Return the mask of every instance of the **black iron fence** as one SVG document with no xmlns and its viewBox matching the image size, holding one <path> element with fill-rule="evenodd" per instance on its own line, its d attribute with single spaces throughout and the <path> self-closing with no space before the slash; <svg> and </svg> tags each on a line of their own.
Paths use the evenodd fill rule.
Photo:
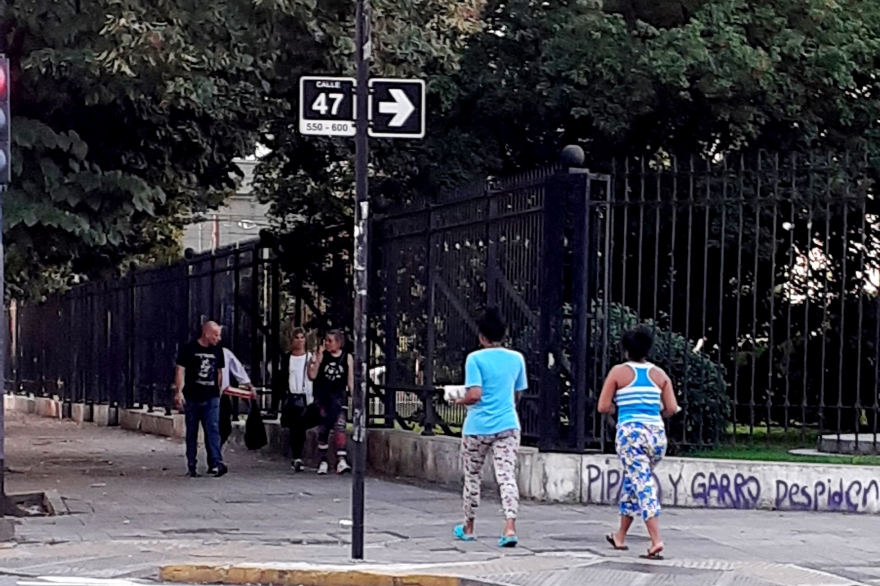
<svg viewBox="0 0 880 586">
<path fill-rule="evenodd" d="M 42 304 L 15 304 L 11 311 L 11 371 L 7 382 L 13 391 L 41 396 L 58 396 L 67 401 L 170 410 L 173 400 L 173 373 L 178 346 L 195 337 L 204 321 L 214 320 L 224 326 L 224 345 L 232 350 L 248 370 L 255 387 L 268 387 L 279 350 L 281 314 L 281 277 L 274 253 L 255 242 L 194 256 L 171 265 L 133 273 L 121 279 L 83 284 L 62 295 L 55 295 Z"/>
<path fill-rule="evenodd" d="M 874 191 L 875 170 L 865 161 L 841 156 L 759 155 L 749 158 L 701 160 L 625 161 L 613 168 L 614 188 L 608 198 L 591 202 L 599 239 L 593 244 L 601 254 L 592 287 L 596 294 L 597 328 L 607 336 L 639 317 L 651 320 L 662 334 L 658 358 L 670 369 L 681 391 L 682 415 L 673 421 L 677 441 L 686 445 L 713 444 L 726 435 L 782 434 L 871 433 L 864 441 L 876 442 L 878 423 L 878 332 L 878 208 Z M 616 356 L 614 346 L 596 344 L 593 357 L 604 365 Z"/>
<path fill-rule="evenodd" d="M 459 431 L 466 413 L 463 408 L 445 404 L 440 398 L 441 385 L 462 383 L 465 356 L 477 347 L 476 317 L 489 300 L 503 309 L 511 327 L 512 345 L 525 353 L 531 383 L 521 405 L 525 439 L 537 442 L 540 420 L 539 380 L 542 350 L 541 309 L 547 298 L 541 267 L 545 235 L 555 233 L 558 227 L 547 228 L 547 197 L 557 196 L 554 185 L 556 174 L 549 170 L 501 181 L 490 181 L 427 201 L 410 201 L 375 223 L 375 240 L 372 321 L 377 340 L 376 355 L 385 368 L 383 385 L 374 385 L 375 391 L 385 395 L 380 409 L 373 409 L 374 420 L 388 426 L 399 424 L 431 434 L 438 430 L 450 434 Z"/>
<path fill-rule="evenodd" d="M 520 406 L 524 440 L 547 450 L 605 449 L 612 445 L 612 427 L 595 412 L 604 373 L 621 359 L 618 340 L 625 329 L 641 321 L 655 328 L 655 360 L 674 378 L 683 411 L 669 423 L 676 448 L 707 446 L 744 436 L 798 436 L 803 443 L 822 433 L 852 433 L 876 445 L 880 416 L 880 214 L 874 187 L 876 169 L 867 161 L 835 156 L 761 156 L 630 159 L 584 169 L 551 169 L 406 203 L 374 220 L 370 323 L 371 425 L 400 426 L 426 433 L 458 434 L 466 412 L 441 400 L 440 386 L 462 383 L 465 356 L 477 346 L 475 318 L 486 305 L 499 306 L 511 325 L 510 345 L 526 355 L 530 386 Z M 226 341 L 249 369 L 255 385 L 269 388 L 281 349 L 282 298 L 287 287 L 273 251 L 254 243 L 103 283 L 88 283 L 39 305 L 14 307 L 10 381 L 14 391 L 60 396 L 70 401 L 170 408 L 174 358 L 179 344 L 195 335 L 202 321 L 213 318 L 226 326 Z"/>
<path fill-rule="evenodd" d="M 531 386 L 522 404 L 523 438 L 550 450 L 581 450 L 612 445 L 611 426 L 594 414 L 598 395 L 607 368 L 621 360 L 618 341 L 623 330 L 642 321 L 653 325 L 656 333 L 655 361 L 672 374 L 683 411 L 669 423 L 677 447 L 698 447 L 744 436 L 796 436 L 811 442 L 818 433 L 860 433 L 863 441 L 876 443 L 880 412 L 880 257 L 880 211 L 875 194 L 875 168 L 867 161 L 832 155 L 759 156 L 632 159 L 595 167 L 534 174 L 505 182 L 492 182 L 429 202 L 411 202 L 378 222 L 374 319 L 378 360 L 386 365 L 385 398 L 376 419 L 433 432 L 456 432 L 464 413 L 440 401 L 437 386 L 462 383 L 463 357 L 476 346 L 474 318 L 487 303 L 500 306 L 511 323 L 511 345 L 527 355 Z"/>
</svg>

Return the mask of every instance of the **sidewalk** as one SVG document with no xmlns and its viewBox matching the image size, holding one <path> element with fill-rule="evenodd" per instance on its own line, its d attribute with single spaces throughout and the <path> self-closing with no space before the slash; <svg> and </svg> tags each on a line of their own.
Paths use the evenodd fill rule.
<svg viewBox="0 0 880 586">
<path fill-rule="evenodd" d="M 349 564 L 350 477 L 318 477 L 312 473 L 294 474 L 285 461 L 265 460 L 247 452 L 226 450 L 231 474 L 221 479 L 184 477 L 183 446 L 178 442 L 120 430 L 39 418 L 12 412 L 7 414 L 7 483 L 9 492 L 57 489 L 71 513 L 57 517 L 25 519 L 17 529 L 18 546 L 0 551 L 0 572 L 34 575 L 78 575 L 94 577 L 157 577 L 159 567 L 168 564 L 276 564 L 282 562 Z M 521 548 L 505 553 L 494 546 L 503 521 L 496 500 L 485 499 L 477 531 L 485 538 L 471 545 L 453 542 L 450 528 L 459 521 L 460 497 L 454 492 L 369 478 L 367 482 L 367 557 L 370 562 L 455 564 L 492 561 L 473 575 L 504 577 L 505 584 L 547 584 L 534 571 L 551 572 L 558 586 L 573 584 L 880 584 L 880 549 L 876 517 L 865 515 L 666 509 L 663 518 L 668 561 L 649 564 L 636 558 L 648 544 L 643 526 L 633 535 L 630 552 L 612 552 L 602 539 L 617 519 L 612 508 L 523 503 L 519 525 Z M 567 579 L 559 566 L 572 568 Z"/>
</svg>

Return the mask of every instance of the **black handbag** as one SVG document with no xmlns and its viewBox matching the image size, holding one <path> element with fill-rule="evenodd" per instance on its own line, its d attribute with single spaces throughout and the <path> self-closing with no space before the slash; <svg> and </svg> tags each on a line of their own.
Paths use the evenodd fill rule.
<svg viewBox="0 0 880 586">
<path fill-rule="evenodd" d="M 300 394 L 290 394 L 285 398 L 285 402 L 281 412 L 280 425 L 285 428 L 291 428 L 295 423 L 295 413 L 301 413 L 305 408 L 305 396 Z"/>
<path fill-rule="evenodd" d="M 245 437 L 245 446 L 250 450 L 256 450 L 260 449 L 268 444 L 268 439 L 263 420 L 259 408 L 254 402 L 251 406 L 246 422 Z"/>
</svg>

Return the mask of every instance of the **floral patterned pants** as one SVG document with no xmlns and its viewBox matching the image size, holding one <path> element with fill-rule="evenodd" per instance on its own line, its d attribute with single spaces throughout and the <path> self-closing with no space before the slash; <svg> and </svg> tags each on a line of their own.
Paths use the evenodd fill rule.
<svg viewBox="0 0 880 586">
<path fill-rule="evenodd" d="M 640 512 L 645 522 L 659 515 L 661 510 L 658 490 L 653 475 L 653 469 L 664 457 L 668 445 L 664 426 L 660 424 L 632 423 L 618 424 L 616 446 L 617 454 L 623 465 L 623 481 L 620 506 L 620 516 L 634 517 Z"/>
<path fill-rule="evenodd" d="M 496 478 L 499 485 L 503 510 L 507 519 L 516 519 L 518 511 L 519 493 L 516 477 L 516 464 L 520 441 L 520 433 L 516 430 L 509 430 L 498 434 L 483 436 L 463 436 L 461 450 L 464 473 L 463 501 L 465 518 L 470 521 L 475 519 L 478 506 L 479 508 L 483 466 L 490 451 L 492 452 Z"/>
</svg>

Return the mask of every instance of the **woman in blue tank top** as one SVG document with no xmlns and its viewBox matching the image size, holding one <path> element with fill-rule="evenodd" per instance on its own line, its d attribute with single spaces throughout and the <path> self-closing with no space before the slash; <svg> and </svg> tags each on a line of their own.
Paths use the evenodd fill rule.
<svg viewBox="0 0 880 586">
<path fill-rule="evenodd" d="M 645 558 L 660 559 L 664 547 L 659 528 L 660 505 L 657 487 L 653 477 L 653 470 L 665 454 L 667 443 L 663 417 L 671 417 L 679 410 L 671 381 L 664 371 L 646 360 L 653 345 L 653 334 L 649 328 L 641 326 L 623 334 L 622 345 L 627 362 L 610 369 L 599 399 L 598 412 L 605 414 L 613 413 L 617 409 L 616 449 L 623 466 L 623 482 L 620 506 L 620 526 L 617 532 L 606 536 L 606 540 L 617 550 L 626 550 L 625 538 L 635 516 L 641 513 L 652 541 Z"/>
</svg>

